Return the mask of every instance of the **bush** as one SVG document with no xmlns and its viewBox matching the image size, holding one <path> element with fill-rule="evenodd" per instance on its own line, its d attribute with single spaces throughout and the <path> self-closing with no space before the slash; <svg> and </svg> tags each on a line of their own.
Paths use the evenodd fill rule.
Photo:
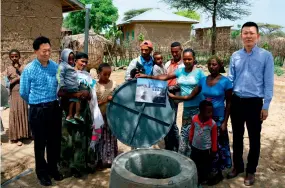
<svg viewBox="0 0 285 188">
<path fill-rule="evenodd" d="M 277 76 L 281 76 L 285 73 L 284 72 L 282 68 L 278 66 L 274 66 L 274 72 Z"/>
<path fill-rule="evenodd" d="M 277 66 L 282 67 L 283 65 L 283 61 L 284 63 L 283 59 L 279 56 L 276 56 L 274 59 L 274 65 Z"/>
</svg>

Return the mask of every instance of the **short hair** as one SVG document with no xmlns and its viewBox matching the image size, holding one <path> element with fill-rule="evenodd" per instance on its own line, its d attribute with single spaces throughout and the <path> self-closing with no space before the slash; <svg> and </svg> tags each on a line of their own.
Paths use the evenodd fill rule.
<svg viewBox="0 0 285 188">
<path fill-rule="evenodd" d="M 153 53 L 153 57 L 157 55 L 162 55 L 161 52 L 156 51 L 156 52 Z"/>
<path fill-rule="evenodd" d="M 20 57 L 20 51 L 16 49 L 11 49 L 9 52 L 9 57 L 12 53 L 16 52 Z"/>
<path fill-rule="evenodd" d="M 111 66 L 107 63 L 103 63 L 99 65 L 98 69 L 98 73 L 102 72 L 103 68 L 111 68 Z"/>
<path fill-rule="evenodd" d="M 88 59 L 88 55 L 87 54 L 82 52 L 78 52 L 75 57 L 75 60 L 84 58 Z"/>
<path fill-rule="evenodd" d="M 44 44 L 48 44 L 51 45 L 50 41 L 47 37 L 41 36 L 37 38 L 36 38 L 33 43 L 33 49 L 35 50 L 39 50 L 40 46 L 40 45 Z"/>
<path fill-rule="evenodd" d="M 181 47 L 181 43 L 179 42 L 174 42 L 171 44 L 171 48 L 176 47 Z"/>
<path fill-rule="evenodd" d="M 196 57 L 194 56 L 196 55 L 194 50 L 190 48 L 185 48 L 187 49 L 183 50 L 183 54 L 188 53 L 186 52 L 191 52 L 194 58 Z M 194 65 L 198 64 L 198 61 L 195 59 L 194 61 Z"/>
<path fill-rule="evenodd" d="M 200 102 L 199 107 L 200 112 L 204 110 L 207 106 L 213 107 L 213 106 L 212 102 L 211 102 L 207 100 L 204 100 Z"/>
<path fill-rule="evenodd" d="M 257 31 L 257 33 L 259 33 L 259 29 L 258 25 L 254 22 L 247 22 L 243 24 L 241 30 L 241 32 L 243 28 L 246 27 L 255 27 Z"/>
<path fill-rule="evenodd" d="M 211 56 L 207 61 L 207 65 L 208 64 L 212 61 L 211 60 L 215 59 L 219 65 L 220 66 L 219 73 L 225 73 L 225 69 L 223 63 L 223 61 L 216 55 Z"/>
</svg>

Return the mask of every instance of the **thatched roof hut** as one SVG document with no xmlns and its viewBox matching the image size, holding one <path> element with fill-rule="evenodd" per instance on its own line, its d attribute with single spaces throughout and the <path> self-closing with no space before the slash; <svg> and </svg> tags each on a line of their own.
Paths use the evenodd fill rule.
<svg viewBox="0 0 285 188">
<path fill-rule="evenodd" d="M 102 36 L 91 32 L 89 34 L 89 44 L 88 48 L 89 62 L 87 66 L 87 70 L 94 68 L 98 69 L 96 68 L 100 65 L 99 64 L 103 62 L 104 53 L 107 49 L 107 47 L 111 45 L 111 42 Z M 83 34 L 76 34 L 78 35 L 74 35 L 66 36 L 63 38 L 61 47 L 62 49 L 67 48 L 73 49 L 75 53 L 80 51 L 83 52 L 84 50 L 84 39 L 85 35 Z"/>
</svg>

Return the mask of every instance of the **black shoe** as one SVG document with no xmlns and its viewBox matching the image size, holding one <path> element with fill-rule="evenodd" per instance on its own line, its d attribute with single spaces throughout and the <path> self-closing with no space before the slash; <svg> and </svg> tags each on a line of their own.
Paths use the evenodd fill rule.
<svg viewBox="0 0 285 188">
<path fill-rule="evenodd" d="M 54 171 L 56 172 L 50 173 L 51 178 L 52 176 L 55 181 L 59 181 L 63 180 L 63 175 L 58 171 Z"/>
<path fill-rule="evenodd" d="M 46 175 L 38 177 L 39 180 L 41 185 L 46 186 L 51 186 L 52 184 L 51 179 Z"/>
</svg>

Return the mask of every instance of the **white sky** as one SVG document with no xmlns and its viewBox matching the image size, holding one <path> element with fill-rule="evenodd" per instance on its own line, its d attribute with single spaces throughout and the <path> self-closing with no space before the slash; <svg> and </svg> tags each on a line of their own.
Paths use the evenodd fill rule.
<svg viewBox="0 0 285 188">
<path fill-rule="evenodd" d="M 228 20 L 222 20 L 217 22 L 217 25 L 232 25 L 236 28 L 237 24 L 241 24 L 241 25 L 247 21 L 261 22 L 281 25 L 285 28 L 285 10 L 284 12 L 285 4 L 285 0 L 254 0 L 252 3 L 252 7 L 248 8 L 252 15 L 244 17 L 240 20 L 236 20 L 235 22 Z M 160 0 L 113 0 L 114 5 L 118 8 L 120 17 L 119 20 L 123 18 L 124 12 L 125 12 L 131 9 L 150 8 L 158 8 L 171 11 L 170 7 L 166 4 Z M 203 27 L 211 26 L 211 19 L 208 20 L 205 15 L 201 15 L 201 19 L 199 25 Z"/>
</svg>

